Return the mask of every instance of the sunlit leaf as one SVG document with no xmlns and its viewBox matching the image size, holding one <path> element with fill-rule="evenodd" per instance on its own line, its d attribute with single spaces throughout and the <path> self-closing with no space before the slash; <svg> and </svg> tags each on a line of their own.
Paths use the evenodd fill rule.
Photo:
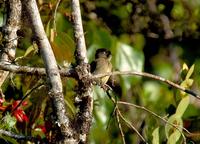
<svg viewBox="0 0 200 144">
<path fill-rule="evenodd" d="M 182 67 L 182 70 L 187 70 L 187 72 L 189 68 L 188 67 L 186 63 L 184 63 Z"/>
<path fill-rule="evenodd" d="M 158 127 L 153 131 L 152 135 L 153 137 L 152 144 L 159 144 L 159 127 Z"/>
<path fill-rule="evenodd" d="M 47 37 L 49 37 L 51 32 L 50 33 L 51 25 L 51 21 L 49 20 L 45 28 L 45 30 Z"/>
<path fill-rule="evenodd" d="M 190 101 L 190 97 L 189 96 L 185 96 L 184 99 L 183 97 L 179 104 L 176 110 L 176 116 L 181 117 L 182 117 L 188 106 Z"/>
<path fill-rule="evenodd" d="M 187 74 L 185 79 L 189 79 L 191 76 L 193 74 L 195 65 L 193 64 L 190 68 Z"/>
<path fill-rule="evenodd" d="M 132 71 L 130 70 L 138 71 L 142 71 L 143 67 L 144 57 L 142 53 L 143 52 L 138 51 L 132 47 L 124 43 L 118 42 L 117 45 L 115 59 L 116 70 L 117 69 L 121 71 Z"/>
<path fill-rule="evenodd" d="M 32 43 L 34 44 L 29 47 L 28 48 L 25 53 L 23 57 L 28 57 L 34 55 L 38 50 L 37 44 L 36 43 Z"/>
<path fill-rule="evenodd" d="M 75 45 L 73 40 L 72 39 L 67 33 L 58 33 L 54 40 L 55 41 L 51 43 L 55 56 L 59 63 L 62 63 L 64 60 L 68 62 L 72 62 L 73 58 Z"/>
<path fill-rule="evenodd" d="M 187 96 L 183 98 L 180 102 L 176 110 L 176 113 L 173 115 L 168 119 L 168 123 L 166 124 L 165 129 L 166 137 L 168 138 L 168 142 L 166 143 L 171 144 L 176 144 L 176 143 L 179 139 L 181 136 L 182 129 L 179 127 L 183 127 L 183 124 L 182 117 L 187 108 L 189 104 L 189 96 Z M 169 124 L 169 123 L 173 124 L 177 126 L 177 128 L 176 128 Z"/>
<path fill-rule="evenodd" d="M 170 137 L 168 139 L 167 144 L 177 144 L 177 142 L 180 138 L 181 136 L 181 132 L 176 129 L 174 133 L 170 135 Z"/>
<path fill-rule="evenodd" d="M 138 71 L 138 72 L 142 71 L 143 67 L 144 59 L 143 53 L 128 45 L 124 43 L 118 42 L 117 42 L 114 61 L 115 66 L 114 64 L 115 69 L 122 71 Z M 122 77 L 124 81 L 124 85 L 126 89 L 130 88 L 131 83 L 137 79 L 134 77 L 130 77 L 124 76 Z M 136 78 L 138 79 L 138 77 Z"/>
<path fill-rule="evenodd" d="M 3 118 L 3 122 L 1 126 L 2 128 L 2 125 L 4 129 L 6 129 L 10 130 L 14 128 L 15 128 L 16 122 L 17 122 L 16 118 L 11 116 L 10 114 L 6 114 Z"/>
<path fill-rule="evenodd" d="M 179 139 L 181 135 L 182 129 L 180 129 L 181 126 L 182 128 L 183 124 L 181 117 L 180 117 L 176 115 L 172 115 L 168 120 L 168 122 L 165 126 L 165 133 L 168 140 L 169 138 L 169 142 L 172 142 L 171 141 L 171 139 L 174 138 L 174 142 L 177 142 Z M 170 123 L 176 125 L 178 128 L 179 126 L 179 130 L 175 127 L 174 127 L 168 123 Z M 168 143 L 170 144 L 172 143 L 170 143 Z"/>
<path fill-rule="evenodd" d="M 188 79 L 184 80 L 181 84 L 182 87 L 187 88 L 191 87 L 193 83 L 193 79 Z"/>
<path fill-rule="evenodd" d="M 178 3 L 175 3 L 173 8 L 172 11 L 172 16 L 177 19 L 180 19 L 184 17 L 185 15 L 185 10 L 182 4 L 177 2 Z"/>
</svg>

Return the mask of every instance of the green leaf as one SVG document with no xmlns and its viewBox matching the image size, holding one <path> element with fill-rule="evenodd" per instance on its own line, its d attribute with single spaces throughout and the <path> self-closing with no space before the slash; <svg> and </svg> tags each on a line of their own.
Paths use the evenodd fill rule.
<svg viewBox="0 0 200 144">
<path fill-rule="evenodd" d="M 168 139 L 167 144 L 177 144 L 177 142 L 180 138 L 181 136 L 181 132 L 176 129 L 176 130 L 173 134 L 172 133 Z"/>
<path fill-rule="evenodd" d="M 4 121 L 1 126 L 3 128 L 7 130 L 11 130 L 11 129 L 15 128 L 15 127 L 17 120 L 16 121 L 15 117 L 13 117 L 9 114 L 7 114 L 3 117 L 3 121 Z"/>
<path fill-rule="evenodd" d="M 73 40 L 67 33 L 61 32 L 62 33 L 58 33 L 54 40 L 55 41 L 51 43 L 55 56 L 58 62 L 61 63 L 65 60 L 70 63 L 71 62 L 73 61 L 73 56 L 74 52 L 75 44 Z"/>
<path fill-rule="evenodd" d="M 17 142 L 17 140 L 13 138 L 6 136 L 0 135 L 1 138 L 3 139 L 2 141 L 1 139 L 1 143 L 3 143 L 3 140 L 4 140 L 5 144 L 11 143 L 12 144 L 19 144 L 19 142 Z"/>
<path fill-rule="evenodd" d="M 51 28 L 50 24 L 51 26 L 51 22 L 50 19 L 47 23 L 45 30 L 47 37 L 51 36 L 50 35 L 50 30 Z"/>
<path fill-rule="evenodd" d="M 193 79 L 186 79 L 187 86 L 188 88 L 191 87 L 194 81 Z"/>
<path fill-rule="evenodd" d="M 152 135 L 153 137 L 152 144 L 159 144 L 159 127 L 158 127 L 153 131 Z"/>
<path fill-rule="evenodd" d="M 65 14 L 63 13 L 57 12 L 56 17 L 56 27 L 57 33 L 64 32 L 70 32 L 68 34 L 70 35 L 71 34 L 72 24 L 72 23 L 67 20 Z M 52 27 L 53 29 L 53 25 L 52 23 Z M 52 22 L 53 24 L 53 21 Z"/>
<path fill-rule="evenodd" d="M 143 53 L 140 51 L 138 51 L 132 47 L 124 43 L 118 42 L 116 48 L 115 61 L 115 65 L 118 70 L 123 71 L 132 71 L 130 70 L 138 71 L 142 71 L 143 67 L 144 59 Z"/>
<path fill-rule="evenodd" d="M 169 118 L 167 123 L 165 127 L 165 132 L 166 136 L 168 139 L 168 140 L 167 144 L 176 144 L 176 143 L 179 139 L 181 136 L 182 129 L 179 128 L 182 127 L 183 127 L 183 124 L 182 117 L 187 108 L 189 104 L 189 96 L 187 96 L 183 98 L 180 102 L 177 108 L 176 113 Z M 179 130 L 171 125 L 169 124 L 168 123 L 174 124 L 178 126 Z"/>
<path fill-rule="evenodd" d="M 191 76 L 193 74 L 195 65 L 193 64 L 190 68 L 187 74 L 185 79 L 189 79 Z"/>
<path fill-rule="evenodd" d="M 116 47 L 114 59 L 114 68 L 121 71 L 136 71 L 141 72 L 143 68 L 144 61 L 144 57 L 142 52 L 137 50 L 133 47 L 130 46 L 126 44 L 121 42 L 117 42 Z M 125 91 L 130 88 L 132 82 L 138 80 L 138 77 L 130 77 L 124 76 L 122 77 L 123 81 L 122 82 L 124 86 L 125 90 Z"/>
<path fill-rule="evenodd" d="M 190 97 L 189 96 L 185 96 L 184 99 L 183 97 L 179 104 L 176 110 L 176 116 L 178 117 L 182 117 L 188 106 L 190 101 Z"/>
<path fill-rule="evenodd" d="M 192 79 L 187 79 L 185 80 L 181 83 L 181 85 L 182 87 L 187 88 L 191 87 L 193 83 L 194 80 Z"/>
<path fill-rule="evenodd" d="M 168 144 L 175 144 L 179 139 L 181 135 L 182 129 L 179 128 L 179 130 L 171 125 L 169 123 L 177 125 L 177 127 L 181 127 L 183 126 L 183 122 L 180 116 L 174 114 L 174 115 L 171 116 L 168 120 L 168 122 L 165 126 L 165 133 L 168 140 Z"/>
<path fill-rule="evenodd" d="M 88 45 L 89 45 L 89 50 L 92 45 L 96 45 L 97 46 L 96 49 L 99 48 L 110 48 L 112 47 L 113 39 L 115 39 L 115 37 L 110 34 L 107 30 L 101 27 L 100 27 L 93 22 L 91 22 L 87 24 L 86 31 L 86 37 Z"/>
<path fill-rule="evenodd" d="M 38 50 L 37 44 L 36 43 L 32 43 L 34 44 L 27 48 L 27 49 L 23 57 L 26 57 L 34 55 Z"/>
<path fill-rule="evenodd" d="M 0 13 L 0 27 L 2 27 L 4 23 L 4 17 L 3 13 Z"/>
<path fill-rule="evenodd" d="M 171 13 L 173 14 L 171 14 L 173 18 L 178 19 L 180 19 L 184 17 L 185 15 L 185 10 L 182 4 L 178 2 L 174 4 L 173 8 Z"/>
<path fill-rule="evenodd" d="M 189 68 L 188 67 L 186 63 L 184 63 L 182 67 L 182 70 L 187 70 L 187 72 Z"/>
</svg>

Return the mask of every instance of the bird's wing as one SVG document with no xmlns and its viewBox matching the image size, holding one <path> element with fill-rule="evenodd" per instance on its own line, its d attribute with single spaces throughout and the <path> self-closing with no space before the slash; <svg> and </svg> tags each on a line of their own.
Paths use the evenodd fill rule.
<svg viewBox="0 0 200 144">
<path fill-rule="evenodd" d="M 90 65 L 90 70 L 92 74 L 94 71 L 95 71 L 97 63 L 96 61 L 92 61 Z"/>
</svg>

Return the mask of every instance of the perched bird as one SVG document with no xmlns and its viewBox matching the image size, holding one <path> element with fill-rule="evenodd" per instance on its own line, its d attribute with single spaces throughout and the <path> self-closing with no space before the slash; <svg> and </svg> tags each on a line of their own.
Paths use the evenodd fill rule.
<svg viewBox="0 0 200 144">
<path fill-rule="evenodd" d="M 112 66 L 111 61 L 112 56 L 110 51 L 104 48 L 102 48 L 97 50 L 95 56 L 95 60 L 90 64 L 91 68 L 91 72 L 93 75 L 102 74 L 109 72 L 113 71 L 112 70 Z M 99 83 L 97 84 L 105 85 L 107 82 L 110 76 L 104 76 L 106 77 L 101 77 L 97 82 Z"/>
</svg>

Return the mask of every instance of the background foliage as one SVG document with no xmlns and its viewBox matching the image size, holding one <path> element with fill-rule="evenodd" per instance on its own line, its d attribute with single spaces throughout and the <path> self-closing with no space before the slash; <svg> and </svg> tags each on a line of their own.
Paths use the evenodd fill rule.
<svg viewBox="0 0 200 144">
<path fill-rule="evenodd" d="M 199 93 L 200 79 L 199 75 L 200 59 L 199 43 L 200 33 L 200 0 L 194 0 L 116 0 L 81 0 L 82 16 L 85 35 L 88 51 L 88 57 L 90 61 L 94 58 L 94 54 L 97 48 L 104 47 L 112 51 L 113 56 L 112 61 L 114 69 L 123 71 L 128 70 L 144 71 L 158 75 L 174 81 L 183 86 L 194 90 Z M 143 106 L 163 117 L 168 118 L 171 123 L 178 122 L 180 126 L 184 126 L 195 135 L 186 134 L 188 142 L 198 142 L 200 124 L 199 121 L 200 102 L 194 98 L 182 93 L 175 89 L 154 80 L 138 77 L 133 77 L 121 76 L 116 79 L 120 84 L 117 92 L 112 94 L 121 100 Z M 49 38 L 58 62 L 62 66 L 67 66 L 75 61 L 73 56 L 75 44 L 73 39 L 72 20 L 69 0 L 62 0 L 58 8 L 56 14 L 55 12 L 57 1 L 53 0 L 38 0 L 38 4 L 46 32 Z M 112 115 L 114 106 L 101 88 L 94 87 L 94 117 L 93 124 L 90 135 L 90 143 L 121 143 L 121 137 L 116 120 Z M 144 111 L 126 106 L 120 106 L 121 110 L 124 116 L 133 124 L 149 143 L 162 143 L 169 142 L 175 137 L 169 137 L 174 134 L 177 139 L 175 143 L 182 143 L 183 139 L 179 132 L 159 119 Z M 47 136 L 47 132 L 34 130 L 43 126 L 48 130 L 45 118 L 40 118 L 43 116 L 48 117 L 49 112 L 46 109 L 47 101 L 44 86 L 30 95 L 29 104 L 25 110 L 28 116 L 33 118 L 27 125 L 20 123 L 14 130 L 22 133 L 38 135 L 43 138 Z M 16 64 L 35 66 L 43 66 L 39 53 L 35 44 L 31 42 L 31 31 L 26 24 L 20 34 L 20 43 L 17 52 Z M 22 75 L 13 75 L 4 86 L 3 90 L 8 101 L 18 100 L 39 83 L 38 77 Z M 75 80 L 67 78 L 63 82 L 67 106 L 71 109 L 69 112 L 72 118 L 74 116 L 75 110 L 73 103 Z M 140 143 L 141 140 L 133 130 L 122 124 L 125 135 L 126 143 Z M 4 8 L 2 3 L 0 24 L 2 24 Z M 42 99 L 39 104 L 38 99 Z M 191 67 L 194 63 L 195 66 Z"/>
</svg>

